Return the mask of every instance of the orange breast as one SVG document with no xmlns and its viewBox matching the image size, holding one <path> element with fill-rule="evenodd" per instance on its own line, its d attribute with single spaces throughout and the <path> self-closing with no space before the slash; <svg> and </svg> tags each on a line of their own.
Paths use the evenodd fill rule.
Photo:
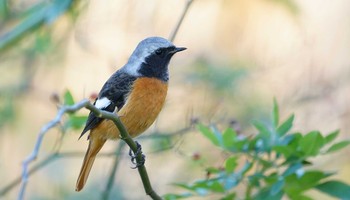
<svg viewBox="0 0 350 200">
<path fill-rule="evenodd" d="M 132 91 L 129 96 L 125 104 L 119 112 L 118 110 L 118 115 L 132 137 L 136 137 L 143 132 L 152 125 L 156 118 L 160 112 L 164 104 L 167 93 L 168 84 L 154 78 L 139 78 L 134 82 Z M 119 135 L 120 135 L 118 130 L 113 122 L 109 120 L 103 120 L 97 127 L 91 130 L 90 137 L 103 137 L 107 139 L 115 139 L 120 138 Z"/>
</svg>

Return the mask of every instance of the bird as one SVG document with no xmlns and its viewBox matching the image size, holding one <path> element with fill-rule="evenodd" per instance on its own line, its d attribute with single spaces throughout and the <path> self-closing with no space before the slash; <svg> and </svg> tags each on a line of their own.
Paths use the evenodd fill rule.
<svg viewBox="0 0 350 200">
<path fill-rule="evenodd" d="M 149 37 L 142 40 L 137 46 L 129 58 L 126 64 L 118 70 L 106 81 L 94 102 L 95 107 L 102 110 L 116 113 L 125 127 L 131 137 L 135 137 L 141 134 L 151 126 L 164 106 L 168 88 L 169 74 L 168 65 L 173 55 L 188 48 L 182 47 L 176 47 L 173 43 L 166 39 L 161 37 Z M 92 112 L 90 112 L 84 128 L 79 139 L 90 130 L 88 137 L 89 143 L 82 165 L 76 184 L 75 191 L 81 191 L 85 185 L 97 154 L 108 139 L 117 140 L 121 137 L 118 129 L 112 121 L 98 117 Z"/>
</svg>

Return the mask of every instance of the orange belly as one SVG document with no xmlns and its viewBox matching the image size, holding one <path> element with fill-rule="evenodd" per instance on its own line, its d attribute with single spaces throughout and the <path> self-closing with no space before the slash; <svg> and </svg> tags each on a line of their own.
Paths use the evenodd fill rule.
<svg viewBox="0 0 350 200">
<path fill-rule="evenodd" d="M 128 131 L 131 137 L 135 137 L 143 132 L 152 125 L 156 118 L 160 112 L 164 104 L 167 93 L 168 84 L 154 78 L 139 78 L 134 82 L 132 91 L 127 100 L 125 104 L 119 112 L 118 110 L 118 114 L 121 120 Z M 103 120 L 98 126 L 91 130 L 90 137 L 101 137 L 107 139 L 117 139 L 121 137 L 119 131 L 115 125 L 111 120 Z"/>
</svg>

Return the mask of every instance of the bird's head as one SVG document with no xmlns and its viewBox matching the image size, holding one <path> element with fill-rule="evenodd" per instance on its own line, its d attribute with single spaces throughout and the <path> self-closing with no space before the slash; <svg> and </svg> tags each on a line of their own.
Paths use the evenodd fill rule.
<svg viewBox="0 0 350 200">
<path fill-rule="evenodd" d="M 160 79 L 166 81 L 169 79 L 168 74 L 168 65 L 173 55 L 178 52 L 187 49 L 183 47 L 177 47 L 166 39 L 159 37 L 150 37 L 143 40 L 139 43 L 134 51 L 130 57 L 127 64 L 122 68 L 125 72 L 131 75 L 139 77 L 151 77 Z"/>
</svg>

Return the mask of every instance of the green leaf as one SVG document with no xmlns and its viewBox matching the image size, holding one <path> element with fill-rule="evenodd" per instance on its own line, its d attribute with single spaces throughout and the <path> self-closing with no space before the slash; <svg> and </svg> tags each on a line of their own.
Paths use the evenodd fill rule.
<svg viewBox="0 0 350 200">
<path fill-rule="evenodd" d="M 325 144 L 332 142 L 339 134 L 339 132 L 341 131 L 337 130 L 335 131 L 334 131 L 329 134 L 325 137 Z"/>
<path fill-rule="evenodd" d="M 291 200 L 313 200 L 313 198 L 311 198 L 303 194 L 299 194 L 295 196 L 291 196 L 291 198 L 290 196 Z"/>
<path fill-rule="evenodd" d="M 246 138 L 239 140 L 235 141 L 231 148 L 229 149 L 232 150 L 234 152 L 235 152 L 234 150 L 238 151 L 239 152 L 244 152 L 248 151 L 249 143 L 250 142 L 248 138 Z"/>
<path fill-rule="evenodd" d="M 280 154 L 281 154 L 286 158 L 287 158 L 291 155 L 293 154 L 293 148 L 292 148 L 289 146 L 273 146 L 272 149 L 273 150 Z"/>
<path fill-rule="evenodd" d="M 253 124 L 255 127 L 264 138 L 269 138 L 271 134 L 270 135 L 270 130 L 268 129 L 266 125 L 258 121 L 253 121 Z"/>
<path fill-rule="evenodd" d="M 223 148 L 224 148 L 223 139 L 223 135 L 221 131 L 217 129 L 219 128 L 216 127 L 216 125 L 211 125 L 210 128 L 212 132 L 218 141 L 219 145 L 217 145 Z"/>
<path fill-rule="evenodd" d="M 285 177 L 290 175 L 294 173 L 303 166 L 302 165 L 301 163 L 296 163 L 291 165 L 283 172 L 282 176 L 283 176 Z"/>
<path fill-rule="evenodd" d="M 339 181 L 328 181 L 326 182 L 325 182 L 316 186 L 315 188 L 322 192 L 334 197 L 344 200 L 350 200 L 350 185 L 347 184 Z"/>
<path fill-rule="evenodd" d="M 201 195 L 207 194 L 209 191 L 221 193 L 225 192 L 225 190 L 222 184 L 217 181 L 219 180 L 206 179 L 208 180 L 202 180 L 195 183 L 191 186 L 190 185 L 191 190 L 192 190 Z"/>
<path fill-rule="evenodd" d="M 272 112 L 273 119 L 273 123 L 275 128 L 277 128 L 277 127 L 279 123 L 279 111 L 278 104 L 276 98 L 274 98 L 273 101 L 273 114 Z"/>
<path fill-rule="evenodd" d="M 279 177 L 280 180 L 279 180 L 274 184 L 271 186 L 270 191 L 270 195 L 274 196 L 275 195 L 276 195 L 281 192 L 283 187 L 285 183 L 283 177 Z"/>
<path fill-rule="evenodd" d="M 301 177 L 299 181 L 300 185 L 304 188 L 309 188 L 314 186 L 321 180 L 329 176 L 331 174 L 325 173 L 322 171 L 318 171 L 314 170 L 316 171 L 306 171 L 302 177 Z"/>
<path fill-rule="evenodd" d="M 291 197 L 300 196 L 302 192 L 303 192 L 312 188 L 319 184 L 320 181 L 325 178 L 329 177 L 332 174 L 325 173 L 321 171 L 315 171 L 307 171 L 300 177 L 298 176 L 294 173 L 290 175 L 285 178 L 285 184 L 284 191 Z"/>
<path fill-rule="evenodd" d="M 311 131 L 313 132 L 310 132 L 303 137 L 300 142 L 300 146 L 301 150 L 305 153 L 305 156 L 314 156 L 318 155 L 320 150 L 324 144 L 324 139 L 320 132 L 316 131 Z"/>
<path fill-rule="evenodd" d="M 260 182 L 265 178 L 264 174 L 260 173 L 261 172 L 257 172 L 252 175 L 248 176 L 249 184 L 250 185 L 256 187 L 260 187 L 261 183 Z"/>
<path fill-rule="evenodd" d="M 87 116 L 82 116 L 70 115 L 65 125 L 66 128 L 70 128 L 75 129 L 77 130 L 82 128 L 85 124 L 87 120 Z"/>
<path fill-rule="evenodd" d="M 280 176 L 277 172 L 273 172 L 273 173 L 266 175 L 268 176 L 263 176 L 265 182 L 269 185 L 271 185 L 278 181 L 278 180 Z"/>
<path fill-rule="evenodd" d="M 219 200 L 234 200 L 236 196 L 236 193 L 232 193 L 230 194 L 229 194 Z"/>
<path fill-rule="evenodd" d="M 279 136 L 283 136 L 284 135 L 290 130 L 293 124 L 294 118 L 294 114 L 292 114 L 286 121 L 281 124 L 283 125 L 280 125 L 277 129 L 277 133 Z"/>
<path fill-rule="evenodd" d="M 257 160 L 259 163 L 260 164 L 261 164 L 263 168 L 262 169 L 262 170 L 266 170 L 272 167 L 273 167 L 274 164 L 273 161 L 267 160 L 262 159 L 264 158 L 257 158 Z"/>
<path fill-rule="evenodd" d="M 44 23 L 50 23 L 54 22 L 57 18 L 63 14 L 69 9 L 72 4 L 72 0 L 52 0 L 50 1 L 42 1 L 38 3 L 19 14 L 20 16 L 24 14 L 23 19 L 13 28 L 4 34 L 0 38 L 0 50 L 3 50 L 11 44 L 16 42 L 23 38 L 26 34 L 31 33 L 36 30 L 42 27 Z M 0 4 L 3 2 L 1 0 Z M 7 12 L 9 11 L 4 10 Z"/>
<path fill-rule="evenodd" d="M 194 186 L 189 185 L 185 183 L 174 183 L 173 185 L 178 187 L 192 191 L 196 191 L 195 190 Z"/>
<path fill-rule="evenodd" d="M 228 148 L 228 149 L 233 147 L 234 144 L 236 140 L 237 134 L 232 128 L 229 128 L 225 130 L 222 136 L 223 142 L 224 147 Z"/>
<path fill-rule="evenodd" d="M 274 195 L 271 195 L 270 192 L 269 188 L 265 188 L 261 190 L 251 199 L 258 200 L 281 200 L 283 196 L 284 192 L 282 191 L 281 191 L 278 193 Z"/>
<path fill-rule="evenodd" d="M 162 197 L 166 200 L 174 200 L 187 198 L 193 196 L 191 193 L 183 193 L 181 194 L 167 194 Z"/>
<path fill-rule="evenodd" d="M 64 105 L 72 105 L 74 104 L 74 100 L 72 95 L 70 91 L 69 90 L 65 90 L 67 91 L 64 93 Z"/>
<path fill-rule="evenodd" d="M 7 0 L 0 0 L 0 21 L 1 21 L 6 18 L 9 12 L 7 11 L 9 11 L 8 7 L 8 3 Z"/>
<path fill-rule="evenodd" d="M 226 191 L 225 190 L 222 184 L 221 184 L 217 181 L 215 181 L 208 184 L 209 187 L 208 187 L 211 191 L 216 192 L 222 193 Z"/>
<path fill-rule="evenodd" d="M 206 172 L 210 174 L 217 174 L 222 172 L 223 170 L 213 167 L 208 167 L 207 169 L 206 167 Z"/>
<path fill-rule="evenodd" d="M 45 9 L 40 8 L 34 13 L 30 16 L 23 20 L 16 26 L 11 30 L 0 37 L 0 50 L 5 49 L 5 47 L 16 40 L 20 39 L 22 37 L 27 33 L 33 31 L 31 30 L 35 29 L 42 23 L 46 13 L 45 14 Z"/>
<path fill-rule="evenodd" d="M 343 148 L 349 145 L 350 143 L 350 141 L 348 140 L 344 141 L 342 141 L 338 143 L 333 144 L 326 152 L 326 153 L 330 153 L 333 152 L 338 151 Z"/>
<path fill-rule="evenodd" d="M 233 157 L 228 157 L 230 158 L 226 159 L 225 164 L 225 169 L 227 173 L 232 173 L 235 169 L 237 166 L 237 159 L 239 159 L 235 156 L 231 156 Z"/>
<path fill-rule="evenodd" d="M 294 134 L 290 134 L 286 135 L 280 139 L 281 140 L 277 143 L 280 145 L 288 145 L 288 146 L 294 141 L 298 139 L 297 137 L 298 137 L 295 133 Z"/>
<path fill-rule="evenodd" d="M 300 133 L 292 133 L 294 134 L 289 134 L 285 136 L 283 136 L 282 140 L 279 141 L 277 146 L 278 146 L 276 150 L 281 151 L 281 153 L 284 153 L 286 160 L 285 164 L 286 163 L 295 163 L 295 161 L 298 161 L 305 158 L 305 153 L 302 151 L 301 146 L 301 140 L 303 139 L 303 135 Z M 284 146 L 288 147 L 286 148 L 282 147 Z"/>
<path fill-rule="evenodd" d="M 219 139 L 218 139 L 216 134 L 215 134 L 207 127 L 201 124 L 198 124 L 197 127 L 202 135 L 203 135 L 209 139 L 214 145 L 219 146 L 220 146 Z"/>
</svg>

